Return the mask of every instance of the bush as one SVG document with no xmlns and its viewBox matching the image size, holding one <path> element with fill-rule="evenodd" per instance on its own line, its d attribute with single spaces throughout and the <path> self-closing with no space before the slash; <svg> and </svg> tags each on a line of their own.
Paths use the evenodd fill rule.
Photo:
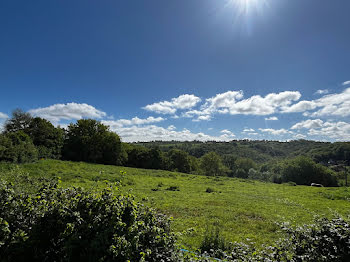
<svg viewBox="0 0 350 262">
<path fill-rule="evenodd" d="M 166 190 L 171 191 L 180 191 L 179 186 L 171 186 L 166 189 Z"/>
<path fill-rule="evenodd" d="M 325 167 L 321 165 L 316 163 L 310 159 L 302 156 L 300 156 L 293 159 L 285 162 L 282 168 L 281 172 L 281 176 L 282 182 L 288 182 L 292 181 L 299 185 L 311 185 L 311 183 L 316 183 L 321 184 L 325 186 L 337 186 L 337 182 L 335 177 L 330 170 Z"/>
<path fill-rule="evenodd" d="M 22 131 L 12 132 L 4 134 L 0 134 L 0 161 L 20 163 L 32 162 L 38 159 L 38 152 L 29 136 Z"/>
<path fill-rule="evenodd" d="M 211 193 L 216 191 L 215 190 L 209 187 L 208 187 L 205 192 L 207 193 Z"/>
<path fill-rule="evenodd" d="M 112 193 L 112 189 L 109 187 L 101 192 L 89 192 L 78 188 L 60 189 L 56 183 L 43 183 L 40 189 L 34 194 L 19 192 L 13 184 L 0 180 L 0 261 L 128 261 L 177 261 L 174 257 L 175 251 L 175 237 L 170 231 L 169 219 L 135 202 L 132 196 Z"/>
<path fill-rule="evenodd" d="M 257 249 L 252 244 L 236 243 L 227 243 L 221 235 L 219 229 L 209 231 L 205 236 L 200 249 L 203 255 L 199 257 L 207 256 L 225 259 L 225 261 L 244 261 L 248 262 L 255 261 L 298 261 L 321 262 L 332 261 L 345 262 L 350 261 L 350 220 L 339 217 L 330 220 L 326 218 L 316 218 L 314 224 L 310 225 L 306 225 L 299 227 L 292 227 L 287 223 L 280 224 L 281 229 L 285 234 L 285 238 L 282 238 L 270 246 L 263 246 Z M 214 261 L 211 259 L 205 258 L 199 261 Z"/>
<path fill-rule="evenodd" d="M 206 230 L 203 241 L 201 242 L 199 250 L 203 253 L 207 253 L 211 255 L 209 256 L 217 257 L 221 258 L 225 256 L 225 251 L 230 249 L 229 245 L 226 241 L 222 236 L 220 232 L 220 230 L 218 226 L 214 226 L 216 227 Z"/>
</svg>

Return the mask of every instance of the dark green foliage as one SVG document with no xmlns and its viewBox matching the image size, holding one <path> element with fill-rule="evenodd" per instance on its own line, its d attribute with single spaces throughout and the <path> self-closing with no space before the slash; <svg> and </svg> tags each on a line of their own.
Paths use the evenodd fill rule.
<svg viewBox="0 0 350 262">
<path fill-rule="evenodd" d="M 171 186 L 166 189 L 166 190 L 171 191 L 180 191 L 179 186 Z"/>
<path fill-rule="evenodd" d="M 311 159 L 301 156 L 294 159 L 286 161 L 283 165 L 280 173 L 282 182 L 288 182 L 292 181 L 300 185 L 311 185 L 311 183 L 316 183 L 321 184 L 325 186 L 337 186 L 336 178 L 332 174 L 330 170 L 323 166 L 314 162 Z"/>
<path fill-rule="evenodd" d="M 238 158 L 234 163 L 234 167 L 233 172 L 234 170 L 234 175 L 237 177 L 243 178 L 247 178 L 249 175 L 249 170 L 252 169 L 256 169 L 256 165 L 252 159 L 246 158 Z"/>
<path fill-rule="evenodd" d="M 64 138 L 64 130 L 60 128 L 56 128 L 48 121 L 42 118 L 36 117 L 31 120 L 29 125 L 25 132 L 30 136 L 32 140 L 34 145 L 38 148 L 39 154 L 39 158 L 48 158 L 59 159 L 61 156 L 61 151 L 63 146 Z"/>
<path fill-rule="evenodd" d="M 24 133 L 29 126 L 32 120 L 32 116 L 28 113 L 27 113 L 20 109 L 15 109 L 12 113 L 12 117 L 5 122 L 5 128 L 4 126 L 5 132 L 5 133 L 21 131 L 24 131 Z"/>
<path fill-rule="evenodd" d="M 201 252 L 202 253 L 206 252 L 211 253 L 211 256 L 216 257 L 222 258 L 224 256 L 223 252 L 230 249 L 230 247 L 226 240 L 221 235 L 219 226 L 215 226 L 214 228 L 208 229 L 206 230 L 203 241 L 201 243 L 199 248 Z"/>
<path fill-rule="evenodd" d="M 285 223 L 280 224 L 281 229 L 285 234 L 286 237 L 277 241 L 272 245 L 266 246 L 256 249 L 253 244 L 233 243 L 229 243 L 224 240 L 217 226 L 214 230 L 208 230 L 205 235 L 203 242 L 202 240 L 200 251 L 204 254 L 198 258 L 202 261 L 212 261 L 209 257 L 223 258 L 226 261 L 243 261 L 247 262 L 254 261 L 281 261 L 285 262 L 290 261 L 323 262 L 331 261 L 340 262 L 345 262 L 350 261 L 350 220 L 338 217 L 330 220 L 325 218 L 317 218 L 314 224 L 310 225 L 306 225 L 299 227 L 292 227 Z M 194 261 L 189 259 L 188 261 Z"/>
<path fill-rule="evenodd" d="M 207 193 L 211 193 L 216 191 L 212 188 L 208 187 L 205 192 Z"/>
<path fill-rule="evenodd" d="M 70 124 L 67 131 L 65 145 L 64 143 L 63 154 L 64 159 L 76 161 L 82 161 L 105 164 L 120 164 L 121 160 L 121 144 L 119 136 L 115 133 L 111 132 L 108 127 L 95 120 L 89 119 L 84 119 L 82 120 L 78 120 L 76 124 Z"/>
<path fill-rule="evenodd" d="M 170 161 L 170 170 L 186 173 L 190 173 L 191 171 L 191 160 L 189 156 L 189 154 L 184 151 L 176 149 L 173 149 L 168 152 L 168 156 Z"/>
<path fill-rule="evenodd" d="M 216 153 L 214 152 L 210 152 L 206 154 L 201 158 L 200 168 L 204 175 L 211 176 L 220 176 L 224 175 L 228 172 L 227 168 L 223 165 L 221 157 Z"/>
<path fill-rule="evenodd" d="M 111 187 L 99 192 L 88 192 L 78 188 L 61 189 L 53 182 L 41 184 L 36 193 L 28 194 L 20 191 L 11 183 L 0 181 L 0 261 L 135 261 L 176 261 L 175 256 L 174 236 L 170 232 L 169 220 L 165 216 L 157 214 L 152 210 L 135 202 L 132 196 L 112 193 Z"/>
<path fill-rule="evenodd" d="M 162 152 L 157 148 L 153 148 L 149 149 L 144 147 L 136 146 L 128 146 L 127 150 L 128 158 L 126 165 L 132 167 L 144 168 L 149 169 L 168 169 L 168 159 L 166 158 L 164 153 Z"/>
<path fill-rule="evenodd" d="M 30 162 L 34 161 L 38 159 L 38 153 L 29 136 L 22 131 L 15 132 L 11 132 L 3 134 L 0 134 L 0 161 L 12 162 L 17 163 L 23 163 Z"/>
</svg>

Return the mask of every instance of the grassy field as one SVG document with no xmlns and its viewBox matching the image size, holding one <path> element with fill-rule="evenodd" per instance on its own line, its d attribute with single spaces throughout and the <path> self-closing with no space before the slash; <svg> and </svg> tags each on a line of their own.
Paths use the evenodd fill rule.
<svg viewBox="0 0 350 262">
<path fill-rule="evenodd" d="M 229 241 L 246 241 L 247 238 L 258 244 L 268 243 L 281 236 L 275 223 L 277 221 L 287 221 L 293 224 L 311 223 L 314 215 L 330 216 L 335 212 L 345 215 L 350 214 L 350 191 L 346 188 L 317 188 L 305 186 L 292 186 L 287 184 L 283 185 L 231 178 L 221 177 L 207 177 L 156 170 L 151 170 L 60 161 L 48 160 L 42 160 L 37 163 L 20 165 L 6 164 L 0 164 L 0 176 L 8 176 L 12 173 L 24 172 L 34 176 L 41 176 L 45 177 L 56 176 L 61 177 L 63 187 L 71 186 L 92 187 L 100 188 L 106 185 L 105 180 L 113 182 L 121 181 L 121 190 L 135 195 L 139 201 L 173 217 L 173 230 L 180 233 L 180 242 L 186 247 L 192 249 L 197 248 L 205 232 L 214 225 L 219 226 L 224 237 Z M 209 187 L 213 192 L 207 193 Z"/>
</svg>

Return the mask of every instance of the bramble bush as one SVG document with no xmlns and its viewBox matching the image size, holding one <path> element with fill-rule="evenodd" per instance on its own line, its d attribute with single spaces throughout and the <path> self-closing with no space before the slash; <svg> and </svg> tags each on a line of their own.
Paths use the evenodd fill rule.
<svg viewBox="0 0 350 262">
<path fill-rule="evenodd" d="M 331 219 L 317 217 L 314 224 L 310 225 L 305 225 L 298 227 L 292 227 L 287 223 L 283 223 L 279 224 L 286 237 L 280 239 L 270 246 L 263 246 L 257 249 L 254 244 L 234 243 L 229 243 L 220 236 L 218 229 L 207 232 L 201 245 L 201 249 L 202 255 L 195 258 L 192 255 L 184 256 L 186 261 L 215 261 L 211 258 L 217 257 L 226 261 L 292 261 L 310 261 L 321 262 L 332 261 L 345 262 L 350 261 L 350 220 L 338 217 Z"/>
<path fill-rule="evenodd" d="M 26 193 L 13 183 L 0 180 L 0 261 L 136 261 L 176 261 L 175 237 L 170 230 L 169 219 L 134 201 L 132 196 L 113 192 L 113 187 L 108 187 L 100 192 L 91 192 L 78 188 L 63 189 L 58 187 L 58 182 L 53 180 L 37 183 L 38 190 L 34 193 Z"/>
</svg>

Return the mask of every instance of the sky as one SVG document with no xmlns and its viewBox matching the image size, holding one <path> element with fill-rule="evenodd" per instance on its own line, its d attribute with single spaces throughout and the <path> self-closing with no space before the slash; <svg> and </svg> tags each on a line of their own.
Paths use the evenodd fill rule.
<svg viewBox="0 0 350 262">
<path fill-rule="evenodd" d="M 263 139 L 283 141 L 301 139 L 328 141 L 350 141 L 350 0 L 329 1 L 311 0 L 136 0 L 55 0 L 49 1 L 5 0 L 0 2 L 0 127 L 17 107 L 37 116 L 48 119 L 55 125 L 65 126 L 82 118 L 94 118 L 109 126 L 126 142 L 161 140 L 208 140 L 227 141 L 235 139 Z"/>
</svg>

